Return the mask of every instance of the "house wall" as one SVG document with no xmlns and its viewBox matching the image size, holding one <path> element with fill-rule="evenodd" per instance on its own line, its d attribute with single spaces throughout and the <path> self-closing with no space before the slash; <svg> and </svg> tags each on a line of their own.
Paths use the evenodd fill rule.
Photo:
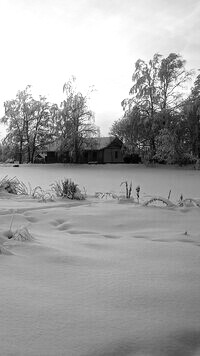
<svg viewBox="0 0 200 356">
<path fill-rule="evenodd" d="M 46 161 L 48 163 L 54 163 L 58 162 L 58 158 L 56 152 L 54 151 L 49 151 L 47 152 Z"/>
<path fill-rule="evenodd" d="M 84 151 L 83 151 L 81 159 L 81 163 L 86 163 L 91 162 L 98 161 L 98 151 L 96 150 L 86 150 Z"/>
<path fill-rule="evenodd" d="M 105 148 L 103 151 L 103 159 L 104 163 L 122 163 L 124 162 L 123 157 L 121 150 L 122 149 L 116 148 Z"/>
<path fill-rule="evenodd" d="M 120 148 L 118 147 L 114 147 L 116 148 L 105 148 L 101 150 L 89 150 L 85 151 L 82 157 L 82 163 L 94 162 L 103 163 L 122 163 L 124 162 L 122 153 Z"/>
<path fill-rule="evenodd" d="M 70 161 L 69 152 L 67 151 L 61 154 L 59 152 L 55 151 L 47 151 L 46 162 L 47 163 L 69 163 Z"/>
</svg>

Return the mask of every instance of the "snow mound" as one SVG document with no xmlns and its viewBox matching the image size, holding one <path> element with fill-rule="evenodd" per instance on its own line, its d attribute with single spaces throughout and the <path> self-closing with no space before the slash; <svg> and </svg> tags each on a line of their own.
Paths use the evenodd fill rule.
<svg viewBox="0 0 200 356">
<path fill-rule="evenodd" d="M 33 236 L 30 233 L 27 228 L 28 227 L 22 227 L 18 229 L 13 233 L 13 237 L 12 235 L 13 240 L 20 241 L 30 241 L 34 240 Z"/>
<path fill-rule="evenodd" d="M 2 246 L 0 244 L 0 254 L 3 255 L 12 255 L 12 252 L 11 252 Z"/>
</svg>

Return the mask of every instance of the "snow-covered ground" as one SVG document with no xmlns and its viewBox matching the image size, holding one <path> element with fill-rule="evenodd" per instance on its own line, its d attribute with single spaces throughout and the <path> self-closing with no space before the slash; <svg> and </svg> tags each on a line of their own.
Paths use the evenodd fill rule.
<svg viewBox="0 0 200 356">
<path fill-rule="evenodd" d="M 110 164 L 102 165 L 89 165 L 51 164 L 49 165 L 21 165 L 18 169 L 11 166 L 0 165 L 0 178 L 6 175 L 10 177 L 16 176 L 26 183 L 30 182 L 32 187 L 39 185 L 46 189 L 47 187 L 56 180 L 64 179 L 64 177 L 73 179 L 77 183 L 78 183 L 81 189 L 84 187 L 89 195 L 93 194 L 97 191 L 114 191 L 118 193 L 120 189 L 120 183 L 124 181 L 132 182 L 134 187 L 141 185 L 141 194 L 160 195 L 167 197 L 171 189 L 171 200 L 177 200 L 182 193 L 185 197 L 196 196 L 200 195 L 200 171 L 197 171 L 185 168 L 179 168 L 160 166 L 155 168 L 148 167 L 141 165 L 130 165 L 120 164 L 114 165 Z"/>
<path fill-rule="evenodd" d="M 127 203 L 119 204 L 118 200 L 105 200 L 90 197 L 84 201 L 78 202 L 59 200 L 55 202 L 42 203 L 25 197 L 8 197 L 3 195 L 0 199 L 0 244 L 1 248 L 0 263 L 1 286 L 0 293 L 0 355 L 5 356 L 153 356 L 200 356 L 200 207 L 191 207 L 159 208 Z M 176 201 L 181 193 L 186 197 L 200 197 L 200 172 L 180 169 L 157 169 L 140 166 L 65 166 L 55 165 L 43 166 L 1 167 L 1 176 L 17 176 L 25 182 L 30 181 L 32 186 L 39 185 L 46 187 L 55 180 L 69 176 L 86 189 L 92 195 L 96 191 L 118 191 L 122 180 L 132 180 L 134 185 L 140 184 L 144 195 L 161 195 L 166 197 L 171 188 L 171 200 Z M 13 216 L 12 231 L 26 226 L 33 239 L 24 242 L 7 238 L 10 224 Z"/>
</svg>

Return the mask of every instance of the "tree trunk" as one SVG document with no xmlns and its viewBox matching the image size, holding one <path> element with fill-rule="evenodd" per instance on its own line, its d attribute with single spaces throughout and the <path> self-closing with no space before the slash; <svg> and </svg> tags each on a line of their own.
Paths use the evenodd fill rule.
<svg viewBox="0 0 200 356">
<path fill-rule="evenodd" d="M 78 134 L 78 130 L 76 127 L 76 130 L 74 140 L 74 153 L 73 151 L 74 156 L 73 159 L 74 163 L 78 163 L 79 159 L 79 155 L 78 140 L 78 136 L 77 138 Z"/>
<path fill-rule="evenodd" d="M 27 163 L 31 162 L 31 154 L 30 145 L 28 141 L 28 154 Z"/>
<path fill-rule="evenodd" d="M 152 157 L 156 154 L 156 150 L 155 141 L 154 137 L 151 137 L 150 140 L 150 147 L 151 157 Z"/>
<path fill-rule="evenodd" d="M 36 136 L 34 136 L 32 146 L 31 162 L 32 163 L 34 163 L 35 153 L 36 149 L 35 144 L 36 140 Z"/>
<path fill-rule="evenodd" d="M 30 159 L 31 163 L 34 163 L 35 153 L 35 145 L 32 150 L 31 161 Z"/>
<path fill-rule="evenodd" d="M 19 164 L 22 164 L 22 156 L 23 142 L 24 141 L 20 140 L 19 153 Z"/>
</svg>

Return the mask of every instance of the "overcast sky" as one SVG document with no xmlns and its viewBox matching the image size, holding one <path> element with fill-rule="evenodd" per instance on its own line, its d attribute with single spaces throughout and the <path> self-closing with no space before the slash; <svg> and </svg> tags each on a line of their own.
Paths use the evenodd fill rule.
<svg viewBox="0 0 200 356">
<path fill-rule="evenodd" d="M 131 77 L 134 70 L 135 61 L 139 58 L 148 60 L 157 52 L 166 56 L 172 52 L 180 53 L 187 62 L 187 69 L 195 69 L 197 74 L 200 67 L 200 0 L 194 0 L 36 0 L 0 0 L 0 40 L 1 45 L 0 68 L 0 112 L 3 116 L 3 101 L 14 98 L 18 90 L 22 90 L 30 83 L 33 87 L 33 92 L 48 96 L 51 101 L 60 103 L 62 96 L 62 87 L 72 74 L 76 77 L 82 91 L 86 91 L 90 85 L 94 85 L 96 90 L 93 94 L 90 106 L 95 113 L 96 123 L 100 127 L 102 135 L 107 135 L 113 121 L 122 116 L 121 102 L 128 94 L 131 84 Z"/>
</svg>

